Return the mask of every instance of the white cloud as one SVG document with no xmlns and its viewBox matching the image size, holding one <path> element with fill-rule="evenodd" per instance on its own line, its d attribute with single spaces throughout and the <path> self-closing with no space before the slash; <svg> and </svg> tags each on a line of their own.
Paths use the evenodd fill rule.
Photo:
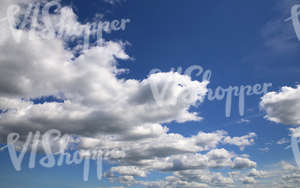
<svg viewBox="0 0 300 188">
<path fill-rule="evenodd" d="M 241 178 L 242 183 L 245 184 L 252 184 L 256 183 L 255 178 L 251 177 L 243 177 L 245 178 Z"/>
<path fill-rule="evenodd" d="M 127 60 L 131 59 L 125 52 L 126 42 L 117 42 L 107 41 L 100 46 L 92 47 L 74 58 L 72 50 L 66 48 L 65 43 L 68 38 L 48 40 L 41 37 L 38 32 L 31 39 L 29 31 L 19 31 L 24 35 L 20 43 L 16 43 L 12 35 L 6 35 L 0 44 L 0 109 L 8 111 L 0 115 L 0 134 L 2 143 L 4 144 L 6 135 L 12 131 L 21 133 L 23 137 L 30 131 L 38 130 L 44 132 L 50 129 L 57 129 L 63 132 L 79 136 L 81 140 L 79 148 L 82 155 L 92 155 L 93 150 L 101 151 L 105 159 L 114 162 L 120 166 L 113 167 L 107 175 L 114 179 L 114 176 L 119 182 L 129 185 L 137 183 L 136 176 L 145 177 L 150 170 L 168 171 L 176 173 L 174 177 L 167 177 L 162 186 L 171 187 L 201 187 L 226 185 L 234 183 L 231 177 L 226 177 L 219 173 L 200 174 L 199 181 L 186 181 L 183 176 L 191 177 L 187 170 L 214 169 L 242 169 L 255 167 L 256 163 L 243 155 L 238 155 L 221 147 L 227 144 L 238 146 L 242 149 L 253 144 L 255 132 L 241 137 L 230 137 L 225 131 L 205 132 L 197 132 L 194 136 L 186 137 L 180 134 L 171 133 L 163 124 L 174 122 L 200 121 L 202 117 L 190 110 L 192 106 L 197 106 L 202 103 L 207 91 L 207 82 L 192 81 L 190 77 L 171 72 L 153 74 L 142 80 L 128 79 L 122 78 L 123 69 L 118 68 L 118 59 Z M 65 100 L 61 103 L 55 102 L 48 102 L 41 104 L 34 104 L 30 99 L 51 95 Z M 168 86 L 163 96 L 158 103 L 153 93 L 153 86 L 158 88 Z M 76 21 L 76 16 L 69 7 L 62 10 L 72 14 L 66 25 L 83 25 Z M 53 15 L 53 19 L 61 19 L 61 14 Z M 9 32 L 9 28 L 5 27 L 6 32 Z M 185 95 L 191 91 L 191 96 Z M 58 23 L 58 27 L 64 27 Z M 186 171 L 184 175 L 180 171 Z"/>
<path fill-rule="evenodd" d="M 131 176 L 146 177 L 146 171 L 141 169 L 134 166 L 116 166 L 118 167 L 113 167 L 110 169 L 110 173 L 117 173 L 124 176 Z"/>
<path fill-rule="evenodd" d="M 232 138 L 228 136 L 224 139 L 224 142 L 227 144 L 235 145 L 241 148 L 240 149 L 240 150 L 244 150 L 245 146 L 249 146 L 254 144 L 254 139 L 256 136 L 256 134 L 254 133 L 248 133 L 250 134 L 240 137 L 234 137 Z"/>
<path fill-rule="evenodd" d="M 287 138 L 282 138 L 276 142 L 278 143 L 276 144 L 281 145 L 286 144 L 290 142 Z"/>
<path fill-rule="evenodd" d="M 270 150 L 270 148 L 268 147 L 262 147 L 264 148 L 259 148 L 260 151 L 265 152 L 269 152 Z"/>
<path fill-rule="evenodd" d="M 285 86 L 285 87 L 280 88 L 282 89 L 278 92 L 270 92 L 264 95 L 262 98 L 260 105 L 262 109 L 266 111 L 267 114 L 266 114 L 265 118 L 271 121 L 278 123 L 282 123 L 288 125 L 300 125 L 300 86 L 293 88 Z"/>
<path fill-rule="evenodd" d="M 244 158 L 238 157 L 233 161 L 233 165 L 232 168 L 237 169 L 248 168 L 252 168 L 256 167 L 256 163 L 252 161 L 247 158 Z"/>
<path fill-rule="evenodd" d="M 299 138 L 300 136 L 300 127 L 296 128 L 291 128 L 289 129 L 293 137 Z"/>
<path fill-rule="evenodd" d="M 221 173 L 212 173 L 208 171 L 198 170 L 186 170 L 178 172 L 177 172 L 172 175 L 174 176 L 169 176 L 164 179 L 163 181 L 151 182 L 138 182 L 149 187 L 170 188 L 168 187 L 177 188 L 198 188 L 219 187 L 223 187 L 232 186 L 234 182 L 232 178 L 223 176 Z"/>
<path fill-rule="evenodd" d="M 236 122 L 239 124 L 240 124 L 247 123 L 245 124 L 250 123 L 250 120 L 243 118 L 242 118 Z"/>
<path fill-rule="evenodd" d="M 265 171 L 261 171 L 256 169 L 251 169 L 249 173 L 248 174 L 249 177 L 253 177 L 264 178 L 262 177 L 266 176 L 266 172 Z"/>
</svg>

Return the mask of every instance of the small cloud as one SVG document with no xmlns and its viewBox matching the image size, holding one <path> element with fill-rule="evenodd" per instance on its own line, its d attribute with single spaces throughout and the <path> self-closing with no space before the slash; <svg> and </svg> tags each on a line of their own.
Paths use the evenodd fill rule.
<svg viewBox="0 0 300 188">
<path fill-rule="evenodd" d="M 279 145 L 281 145 L 289 143 L 289 140 L 287 138 L 283 138 L 277 141 L 278 146 Z"/>
<path fill-rule="evenodd" d="M 238 120 L 237 123 L 240 124 L 246 123 L 250 123 L 250 120 L 242 118 L 243 119 Z"/>
<path fill-rule="evenodd" d="M 265 152 L 269 152 L 270 150 L 270 148 L 269 147 L 265 147 L 263 148 L 259 148 L 260 151 Z"/>
<path fill-rule="evenodd" d="M 115 5 L 117 2 L 119 4 L 123 1 L 125 0 L 105 0 L 103 1 L 112 5 Z"/>
</svg>

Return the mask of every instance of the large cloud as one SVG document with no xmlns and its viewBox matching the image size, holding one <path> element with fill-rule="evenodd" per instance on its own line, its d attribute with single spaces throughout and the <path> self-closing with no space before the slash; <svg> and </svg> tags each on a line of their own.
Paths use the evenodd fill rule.
<svg viewBox="0 0 300 188">
<path fill-rule="evenodd" d="M 235 145 L 242 149 L 254 143 L 255 133 L 239 137 L 231 137 L 224 131 L 217 131 L 209 133 L 201 131 L 189 137 L 174 133 L 170 133 L 168 128 L 162 125 L 172 122 L 184 123 L 190 121 L 199 121 L 203 118 L 191 110 L 191 106 L 199 106 L 206 95 L 208 82 L 193 81 L 190 77 L 173 72 L 152 74 L 142 80 L 126 79 L 122 77 L 123 69 L 118 68 L 119 60 L 130 60 L 130 56 L 125 53 L 126 42 L 118 42 L 106 41 L 99 46 L 95 46 L 74 56 L 74 52 L 66 47 L 68 38 L 44 39 L 39 32 L 33 33 L 18 30 L 22 35 L 22 39 L 18 44 L 14 39 L 13 35 L 6 35 L 0 43 L 0 131 L 1 141 L 5 142 L 6 135 L 12 131 L 20 133 L 24 136 L 30 131 L 40 131 L 44 132 L 50 129 L 57 129 L 65 133 L 77 135 L 80 139 L 79 149 L 86 155 L 92 155 L 92 151 L 101 152 L 106 160 L 115 162 L 120 165 L 111 169 L 106 176 L 126 184 L 140 183 L 133 178 L 137 176 L 145 177 L 150 171 L 176 172 L 175 177 L 168 177 L 164 185 L 174 187 L 203 187 L 207 185 L 220 185 L 233 183 L 230 177 L 224 177 L 221 173 L 211 174 L 207 177 L 197 177 L 205 182 L 190 183 L 183 181 L 180 172 L 184 172 L 188 174 L 188 170 L 211 169 L 242 169 L 255 167 L 256 163 L 243 155 L 238 155 L 221 147 L 227 144 Z M 35 103 L 32 99 L 53 96 L 61 101 L 43 102 Z M 74 15 L 66 24 L 73 25 L 79 24 Z M 54 19 L 59 19 L 63 14 L 52 15 Z M 11 32 L 10 28 L 6 27 L 6 33 Z M 66 12 L 72 9 L 61 9 Z"/>
</svg>

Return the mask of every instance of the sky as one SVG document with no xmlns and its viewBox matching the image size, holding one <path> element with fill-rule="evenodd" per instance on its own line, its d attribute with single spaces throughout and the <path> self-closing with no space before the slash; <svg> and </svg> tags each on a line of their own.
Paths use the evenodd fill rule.
<svg viewBox="0 0 300 188">
<path fill-rule="evenodd" d="M 299 59 L 300 41 L 297 37 L 297 25 L 290 20 L 292 7 L 300 4 L 298 0 L 251 1 L 191 0 L 187 2 L 176 0 L 96 0 L 92 1 L 66 0 L 1 0 L 0 5 L 0 132 L 1 153 L 0 187 L 31 188 L 37 187 L 52 188 L 207 188 L 228 187 L 232 188 L 289 187 L 294 188 L 300 185 L 300 156 L 297 139 L 300 135 L 300 110 Z M 97 173 L 97 167 L 101 169 L 101 174 Z M 65 160 L 59 163 L 61 155 Z M 88 171 L 87 180 L 83 175 Z"/>
</svg>

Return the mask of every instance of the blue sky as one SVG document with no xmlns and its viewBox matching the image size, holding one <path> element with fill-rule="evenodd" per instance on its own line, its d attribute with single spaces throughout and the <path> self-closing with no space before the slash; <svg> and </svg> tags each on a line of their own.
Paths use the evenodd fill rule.
<svg viewBox="0 0 300 188">
<path fill-rule="evenodd" d="M 0 173 L 0 183 L 1 187 L 19 188 L 26 187 L 89 188 L 112 187 L 152 187 L 148 184 L 139 182 L 152 182 L 165 181 L 157 187 L 183 187 L 183 185 L 168 184 L 166 177 L 174 177 L 176 181 L 187 170 L 200 170 L 203 175 L 214 177 L 221 175 L 229 179 L 221 183 L 207 182 L 201 179 L 194 185 L 185 185 L 189 187 L 217 187 L 221 186 L 258 187 L 272 184 L 272 177 L 281 181 L 277 185 L 293 185 L 280 179 L 284 175 L 277 172 L 289 165 L 298 173 L 294 156 L 290 146 L 291 127 L 296 128 L 299 123 L 290 123 L 289 118 L 298 118 L 298 113 L 290 110 L 297 110 L 300 99 L 296 97 L 280 101 L 278 97 L 285 92 L 280 91 L 282 87 L 295 88 L 299 82 L 299 56 L 300 44 L 291 23 L 283 21 L 290 16 L 290 8 L 299 1 L 248 1 L 192 0 L 188 2 L 169 0 L 162 1 L 156 0 L 140 1 L 136 0 L 110 1 L 97 0 L 92 2 L 65 0 L 59 2 L 62 6 L 71 7 L 77 17 L 75 21 L 82 25 L 99 21 L 108 20 L 131 19 L 124 31 L 114 31 L 104 34 L 103 38 L 121 46 L 119 51 L 112 53 L 113 60 L 108 63 L 116 63 L 118 69 L 126 69 L 125 73 L 114 75 L 119 80 L 133 80 L 140 83 L 139 89 L 146 85 L 151 69 L 159 69 L 166 73 L 181 66 L 185 70 L 196 64 L 213 73 L 207 88 L 214 90 L 218 87 L 226 88 L 236 86 L 273 83 L 268 92 L 274 91 L 278 92 L 277 103 L 262 99 L 263 95 L 245 96 L 245 116 L 239 114 L 239 97 L 233 96 L 231 116 L 225 117 L 225 99 L 210 101 L 205 98 L 198 107 L 191 105 L 190 111 L 200 113 L 201 121 L 186 120 L 182 121 L 177 119 L 182 111 L 177 111 L 165 120 L 156 120 L 155 112 L 130 114 L 140 110 L 140 106 L 129 106 L 122 114 L 140 118 L 147 123 L 159 124 L 168 128 L 167 134 L 178 134 L 185 138 L 193 137 L 200 132 L 211 133 L 221 130 L 226 132 L 217 145 L 207 150 L 199 150 L 195 152 L 205 155 L 211 151 L 223 149 L 235 155 L 231 160 L 238 156 L 246 158 L 256 163 L 255 167 L 250 165 L 246 168 L 235 170 L 225 165 L 220 168 L 212 167 L 198 169 L 172 170 L 158 170 L 153 167 L 135 165 L 148 173 L 147 177 L 135 177 L 134 183 L 122 183 L 118 178 L 134 176 L 128 173 L 120 173 L 114 177 L 105 177 L 100 181 L 96 179 L 95 164 L 91 166 L 91 174 L 88 182 L 83 182 L 82 177 L 83 165 L 65 165 L 48 169 L 38 165 L 33 169 L 28 169 L 29 153 L 25 155 L 22 172 L 16 172 L 11 162 L 6 149 L 0 153 L 1 168 Z M 100 55 L 92 58 L 93 54 L 116 49 L 107 45 L 103 51 L 92 53 L 93 46 L 84 52 L 78 42 L 81 38 L 75 40 L 63 39 L 55 39 L 52 46 L 44 48 L 43 43 L 33 42 L 26 45 L 34 50 L 17 50 L 23 43 L 1 43 L 1 55 L 5 57 L 0 62 L 8 73 L 6 77 L 7 83 L 0 83 L 0 97 L 6 100 L 19 100 L 5 107 L 1 106 L 1 110 L 14 109 L 21 112 L 22 105 L 28 105 L 28 99 L 36 99 L 36 103 L 45 104 L 36 98 L 44 96 L 48 106 L 38 108 L 30 114 L 6 117 L 3 112 L 0 120 L 1 139 L 4 146 L 7 133 L 11 131 L 19 131 L 26 135 L 26 131 L 39 130 L 43 132 L 49 128 L 58 128 L 67 133 L 78 135 L 85 138 L 99 138 L 104 135 L 116 135 L 121 137 L 127 134 L 120 125 L 112 120 L 118 118 L 119 108 L 124 108 L 125 104 L 114 106 L 105 103 L 113 100 L 106 96 L 111 94 L 116 100 L 119 95 L 114 93 L 120 85 L 110 81 L 113 77 L 100 69 L 103 91 L 103 98 L 99 99 L 99 104 L 93 100 L 98 101 L 86 85 L 95 83 L 92 77 L 85 80 L 86 76 L 71 83 L 62 79 L 59 70 L 63 70 L 61 74 L 68 75 L 68 71 L 64 72 L 64 65 L 58 65 L 57 74 L 42 73 L 38 74 L 39 68 L 33 69 L 36 64 L 24 65 L 25 62 L 36 61 L 42 63 L 61 60 L 60 54 L 74 54 L 67 48 L 72 44 L 79 48 L 78 56 L 84 56 L 90 51 L 92 55 L 74 61 L 73 64 L 96 59 L 100 64 L 107 59 Z M 90 119 L 80 119 L 76 122 L 82 126 L 76 127 L 77 123 L 59 115 L 76 112 L 78 117 L 85 117 L 85 112 L 89 112 L 90 108 L 102 111 L 102 108 L 114 109 L 112 116 L 107 115 L 108 112 L 97 114 Z M 114 166 L 135 166 L 127 157 L 116 160 L 105 160 L 103 171 L 107 173 Z M 22 81 L 13 82 L 15 74 L 24 74 L 35 85 L 19 86 Z M 65 112 L 50 104 L 65 105 L 66 101 L 77 102 L 80 107 L 68 107 Z M 124 91 L 124 96 L 120 100 L 127 100 L 136 90 Z M 245 149 L 241 149 L 234 138 L 245 140 Z M 246 176 L 254 169 L 265 175 Z M 192 75 L 192 80 L 202 83 L 202 76 Z M 12 68 L 5 62 L 14 62 L 19 69 Z M 64 42 L 62 49 L 56 46 L 56 40 Z M 133 99 L 148 96 L 141 94 L 133 94 Z M 229 172 L 239 172 L 238 177 L 230 177 Z M 284 110 L 286 100 L 292 107 L 288 110 Z M 23 121 L 24 125 L 14 125 L 18 120 Z M 134 83 L 128 83 L 124 87 L 131 88 Z M 1 17 L 6 15 L 5 9 L 1 10 Z M 130 147 L 131 142 L 126 139 L 126 147 Z M 282 144 L 277 144 L 280 139 L 287 141 Z M 265 101 L 266 105 L 260 108 L 260 103 Z M 243 137 L 254 132 L 255 136 Z M 170 157 L 185 158 L 174 154 Z M 93 129 L 98 123 L 101 129 Z M 13 53 L 20 59 L 10 57 Z M 47 65 L 48 71 L 52 71 L 52 67 Z M 227 136 L 231 140 L 224 144 Z M 9 91 L 10 86 L 18 89 Z M 106 128 L 106 124 L 113 124 L 113 126 Z M 48 114 L 48 110 L 53 108 L 54 111 Z M 104 63 L 106 67 L 116 67 Z M 90 74 L 97 73 L 87 69 Z M 121 119 L 127 123 L 127 119 L 123 117 Z M 122 49 L 128 58 L 121 53 Z M 101 131 L 109 131 L 102 135 Z M 286 111 L 291 112 L 285 117 Z M 72 72 L 69 77 L 73 79 Z M 26 104 L 19 101 L 24 100 Z M 97 136 L 92 134 L 97 132 Z"/>
</svg>

